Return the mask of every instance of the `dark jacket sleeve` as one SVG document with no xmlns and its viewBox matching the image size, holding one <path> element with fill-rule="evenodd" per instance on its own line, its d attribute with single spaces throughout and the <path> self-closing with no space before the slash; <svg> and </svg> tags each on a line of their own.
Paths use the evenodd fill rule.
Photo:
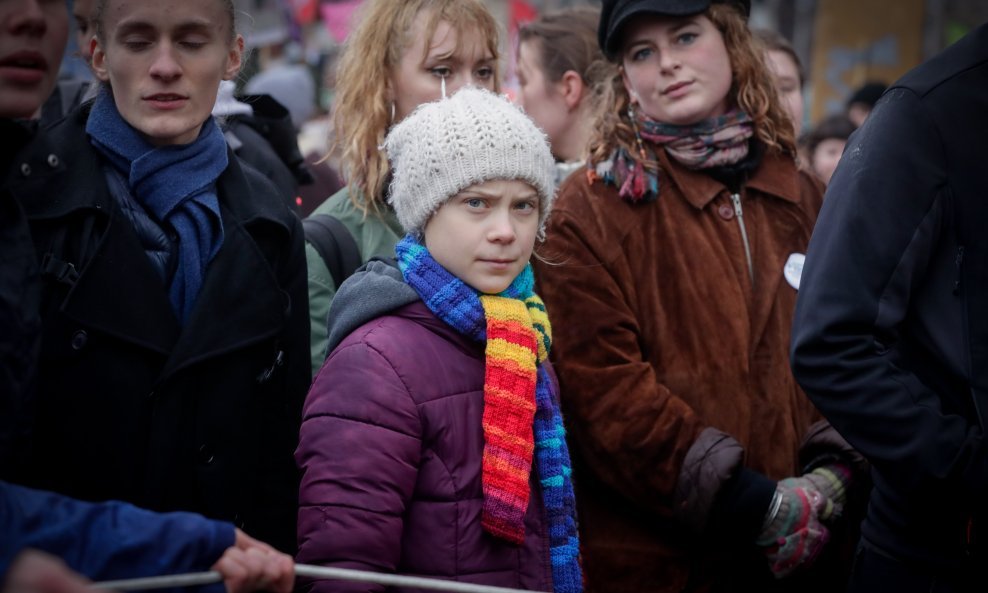
<svg viewBox="0 0 988 593">
<path fill-rule="evenodd" d="M 33 394 L 41 332 L 39 311 L 40 285 L 34 248 L 25 216 L 17 202 L 6 191 L 0 190 L 0 243 L 3 247 L 0 253 L 0 349 L 0 477 L 9 479 L 23 469 L 23 460 L 28 458 L 33 422 Z"/>
<path fill-rule="evenodd" d="M 257 534 L 280 550 L 290 554 L 295 554 L 295 532 L 298 504 L 299 473 L 293 455 L 297 445 L 303 403 L 310 383 L 308 297 L 303 233 L 301 223 L 295 216 L 291 216 L 291 239 L 277 270 L 280 284 L 290 300 L 287 325 L 280 338 L 285 360 L 274 363 L 285 365 L 281 407 L 266 421 L 264 440 L 266 479 L 260 481 L 262 487 L 260 512 L 274 528 L 270 536 L 263 532 Z M 248 524 L 243 527 L 250 534 L 252 526 Z"/>
<path fill-rule="evenodd" d="M 206 570 L 220 558 L 225 550 L 234 544 L 235 532 L 231 524 L 207 519 L 197 514 L 182 512 L 159 514 L 119 502 L 89 503 L 48 492 L 24 488 L 0 481 L 0 571 L 0 583 L 14 559 L 21 551 L 30 548 L 46 552 L 61 558 L 71 569 L 93 580 L 107 580 L 200 571 Z"/>
<path fill-rule="evenodd" d="M 988 486 L 988 466 L 980 436 L 964 417 L 943 411 L 940 398 L 909 369 L 896 364 L 894 349 L 918 288 L 923 286 L 936 245 L 950 214 L 943 140 L 920 98 L 909 89 L 892 89 L 849 142 L 829 189 L 809 247 L 799 293 L 793 330 L 792 363 L 798 382 L 836 429 L 898 488 L 910 490 L 949 476 L 962 482 L 966 490 L 984 495 Z"/>
<path fill-rule="evenodd" d="M 404 513 L 414 491 L 422 448 L 419 414 L 404 383 L 384 354 L 368 344 L 344 341 L 332 354 L 315 379 L 306 402 L 296 459 L 303 471 L 298 526 L 299 562 L 335 567 L 394 573 L 400 560 Z M 333 591 L 382 591 L 383 587 L 362 583 L 325 581 L 314 584 L 313 593 Z"/>
</svg>

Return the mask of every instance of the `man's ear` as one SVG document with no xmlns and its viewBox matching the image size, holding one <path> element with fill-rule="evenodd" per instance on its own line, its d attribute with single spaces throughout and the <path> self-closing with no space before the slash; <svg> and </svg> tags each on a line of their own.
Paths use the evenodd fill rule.
<svg viewBox="0 0 988 593">
<path fill-rule="evenodd" d="M 236 77 L 241 68 L 244 48 L 244 40 L 243 36 L 238 34 L 234 42 L 229 51 L 227 66 L 224 73 L 223 80 L 231 80 Z"/>
<path fill-rule="evenodd" d="M 569 110 L 572 111 L 578 107 L 586 93 L 587 87 L 580 74 L 573 70 L 569 70 L 564 73 L 557 86 Z"/>
<path fill-rule="evenodd" d="M 97 78 L 103 82 L 109 82 L 109 74 L 105 62 L 106 57 L 103 49 L 96 36 L 90 39 L 90 50 L 92 57 L 92 68 Z"/>
</svg>

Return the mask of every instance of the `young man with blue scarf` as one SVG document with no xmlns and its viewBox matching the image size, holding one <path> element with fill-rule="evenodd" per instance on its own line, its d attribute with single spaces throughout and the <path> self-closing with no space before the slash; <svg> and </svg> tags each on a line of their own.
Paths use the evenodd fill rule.
<svg viewBox="0 0 988 593">
<path fill-rule="evenodd" d="M 224 0 L 139 3 L 100 1 L 94 68 L 105 84 L 102 94 L 51 128 L 16 160 L 7 188 L 26 213 L 41 271 L 41 320 L 43 339 L 31 446 L 21 484 L 89 500 L 120 500 L 157 511 L 189 511 L 226 523 L 227 543 L 233 543 L 233 524 L 285 551 L 293 551 L 298 479 L 292 456 L 297 437 L 299 409 L 309 379 L 305 267 L 300 224 L 261 175 L 244 168 L 230 154 L 210 114 L 220 78 L 236 75 L 243 40 L 233 32 L 232 4 Z M 133 42 L 154 35 L 153 52 Z M 129 35 L 117 35 L 119 26 L 131 26 Z"/>
</svg>

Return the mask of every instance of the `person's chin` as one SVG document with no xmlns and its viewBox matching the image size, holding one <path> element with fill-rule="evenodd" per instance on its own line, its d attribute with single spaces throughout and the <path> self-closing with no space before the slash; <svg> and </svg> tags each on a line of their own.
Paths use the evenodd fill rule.
<svg viewBox="0 0 988 593">
<path fill-rule="evenodd" d="M 32 90 L 31 91 L 6 88 L 0 84 L 0 117 L 12 119 L 26 119 L 33 118 L 37 113 L 44 100 L 41 92 Z"/>
</svg>

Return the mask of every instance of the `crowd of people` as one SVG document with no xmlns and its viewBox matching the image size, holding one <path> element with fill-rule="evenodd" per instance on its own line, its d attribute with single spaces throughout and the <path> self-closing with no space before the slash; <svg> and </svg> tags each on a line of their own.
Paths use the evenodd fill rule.
<svg viewBox="0 0 988 593">
<path fill-rule="evenodd" d="M 331 142 L 344 184 L 332 176 L 319 205 L 299 215 L 301 186 L 312 185 L 327 160 L 304 155 L 295 140 L 314 92 L 288 45 L 273 71 L 235 91 L 245 52 L 232 0 L 75 0 L 71 9 L 93 83 L 57 81 L 71 14 L 63 0 L 0 0 L 0 121 L 3 182 L 0 201 L 0 592 L 82 593 L 92 581 L 214 570 L 227 591 L 379 591 L 364 581 L 297 579 L 295 563 L 558 593 L 721 591 L 973 591 L 984 552 L 982 499 L 988 491 L 984 364 L 988 339 L 988 247 L 978 204 L 988 187 L 977 142 L 988 112 L 988 24 L 889 86 L 870 82 L 848 101 L 848 110 L 804 131 L 803 70 L 793 46 L 774 32 L 749 29 L 749 0 L 604 0 L 603 5 L 547 13 L 519 29 L 516 103 L 503 96 L 498 25 L 482 0 L 367 0 L 339 58 Z"/>
</svg>

